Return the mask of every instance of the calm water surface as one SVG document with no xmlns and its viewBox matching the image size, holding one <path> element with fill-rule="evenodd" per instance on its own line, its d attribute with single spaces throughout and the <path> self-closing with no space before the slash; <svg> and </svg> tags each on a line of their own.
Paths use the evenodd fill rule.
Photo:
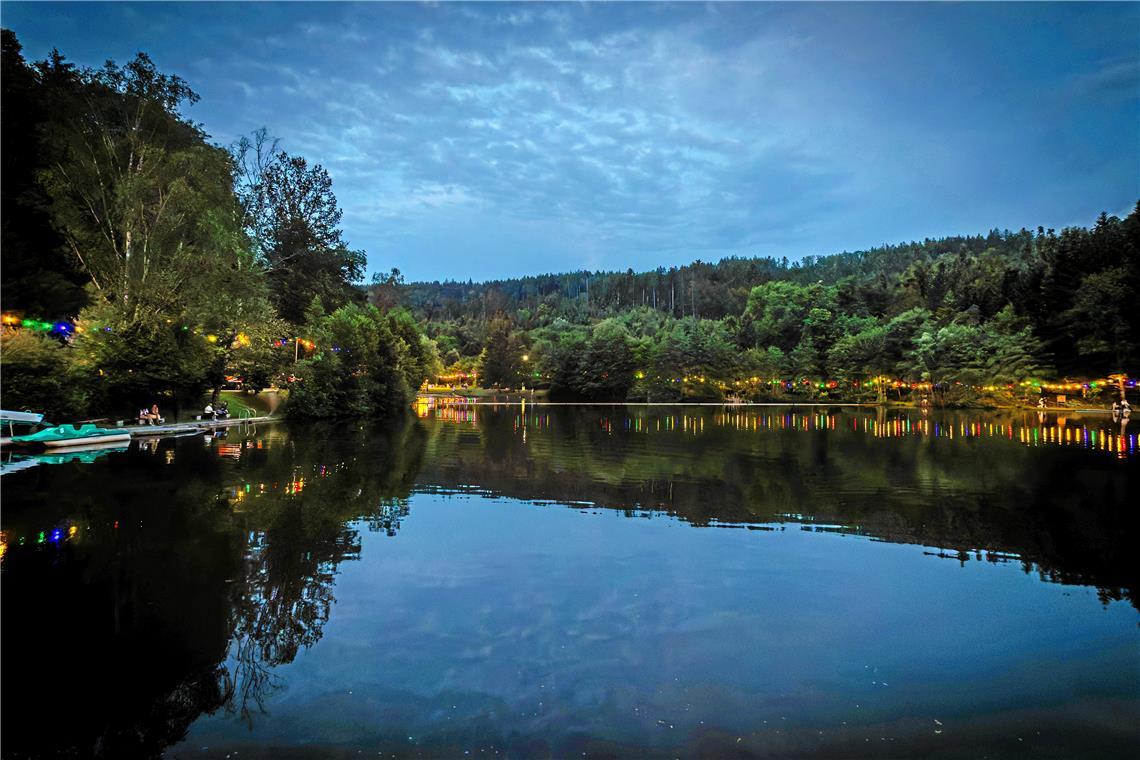
<svg viewBox="0 0 1140 760">
<path fill-rule="evenodd" d="M 502 407 L 418 408 L 420 416 L 374 428 L 276 425 L 70 458 L 7 460 L 2 486 L 2 737 L 4 756 L 326 757 L 899 756 L 1133 756 L 1140 744 L 1140 675 L 1137 438 L 1105 416 L 937 414 L 864 408 Z"/>
</svg>

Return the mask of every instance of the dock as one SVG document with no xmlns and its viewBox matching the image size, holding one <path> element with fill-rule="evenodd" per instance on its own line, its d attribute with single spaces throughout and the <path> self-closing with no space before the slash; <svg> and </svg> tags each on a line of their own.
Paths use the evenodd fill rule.
<svg viewBox="0 0 1140 760">
<path fill-rule="evenodd" d="M 275 422 L 282 418 L 269 416 L 258 417 L 234 417 L 218 420 L 204 419 L 157 425 L 116 425 L 116 428 L 131 432 L 132 437 L 174 435 L 190 432 L 210 430 L 231 427 L 242 425 Z"/>
</svg>

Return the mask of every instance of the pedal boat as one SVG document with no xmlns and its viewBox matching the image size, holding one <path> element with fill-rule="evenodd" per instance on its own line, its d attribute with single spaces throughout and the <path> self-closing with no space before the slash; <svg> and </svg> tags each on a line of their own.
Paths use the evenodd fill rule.
<svg viewBox="0 0 1140 760">
<path fill-rule="evenodd" d="M 80 426 L 70 425 L 60 425 L 43 429 L 33 434 L 11 437 L 12 444 L 33 447 L 41 446 L 47 449 L 57 449 L 113 443 L 128 443 L 131 439 L 131 432 L 120 429 L 100 428 L 93 424 L 84 424 Z"/>
</svg>

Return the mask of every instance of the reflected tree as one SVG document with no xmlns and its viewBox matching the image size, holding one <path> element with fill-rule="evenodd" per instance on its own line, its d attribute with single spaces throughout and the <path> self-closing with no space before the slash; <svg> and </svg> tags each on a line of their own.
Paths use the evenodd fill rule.
<svg viewBox="0 0 1140 760">
<path fill-rule="evenodd" d="M 243 522 L 247 539 L 241 583 L 234 589 L 230 653 L 220 678 L 225 710 L 239 715 L 249 726 L 280 684 L 273 671 L 278 666 L 293 662 L 299 653 L 319 642 L 336 601 L 333 588 L 340 563 L 360 557 L 361 541 L 356 524 L 363 521 L 370 529 L 395 536 L 400 520 L 408 514 L 407 499 L 420 467 L 424 444 L 423 429 L 402 417 L 374 430 L 311 426 L 292 429 L 288 445 L 279 447 L 250 477 L 282 485 L 244 503 Z"/>
</svg>

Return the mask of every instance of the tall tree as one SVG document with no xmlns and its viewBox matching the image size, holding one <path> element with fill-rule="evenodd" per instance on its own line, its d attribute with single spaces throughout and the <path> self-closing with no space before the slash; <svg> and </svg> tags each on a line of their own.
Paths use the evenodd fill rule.
<svg viewBox="0 0 1140 760">
<path fill-rule="evenodd" d="M 144 53 L 122 67 L 109 61 L 101 68 L 80 71 L 77 90 L 49 92 L 49 103 L 55 115 L 47 127 L 47 145 L 52 158 L 41 178 L 50 196 L 55 224 L 101 299 L 121 305 L 129 319 L 146 318 L 174 310 L 188 297 L 209 289 L 201 280 L 203 258 L 239 256 L 242 245 L 232 193 L 230 163 L 224 151 L 208 144 L 200 128 L 183 118 L 179 109 L 196 101 L 198 97 L 180 77 L 162 74 Z M 53 59 L 40 66 L 44 76 L 59 72 L 62 63 Z"/>
<path fill-rule="evenodd" d="M 26 63 L 21 46 L 14 33 L 5 28 L 2 32 L 0 99 L 3 104 L 3 128 L 0 132 L 0 154 L 2 182 L 0 186 L 0 247 L 5 257 L 0 273 L 6 311 L 21 311 L 38 318 L 63 319 L 75 316 L 87 301 L 83 286 L 87 279 L 67 252 L 64 240 L 52 225 L 48 199 L 37 179 L 47 160 L 42 144 L 42 128 L 50 115 L 45 95 L 48 88 L 62 85 L 73 89 L 78 79 L 76 70 L 54 54 L 58 65 L 52 69 L 61 81 L 54 81 Z"/>
<path fill-rule="evenodd" d="M 263 129 L 254 133 L 253 138 L 241 138 L 232 150 L 238 169 L 238 191 L 242 204 L 245 227 L 255 242 L 259 256 L 270 278 L 273 298 L 281 318 L 297 324 L 303 320 L 305 308 L 318 296 L 329 310 L 355 299 L 357 292 L 354 286 L 363 276 L 366 258 L 363 252 L 348 250 L 339 226 L 342 218 L 329 173 L 320 164 L 310 166 L 306 160 L 277 149 L 276 141 Z"/>
<path fill-rule="evenodd" d="M 512 387 L 518 383 L 521 375 L 523 350 L 518 334 L 513 330 L 509 320 L 503 316 L 498 316 L 488 324 L 483 355 L 479 374 L 482 384 L 486 387 L 499 386 Z"/>
</svg>

